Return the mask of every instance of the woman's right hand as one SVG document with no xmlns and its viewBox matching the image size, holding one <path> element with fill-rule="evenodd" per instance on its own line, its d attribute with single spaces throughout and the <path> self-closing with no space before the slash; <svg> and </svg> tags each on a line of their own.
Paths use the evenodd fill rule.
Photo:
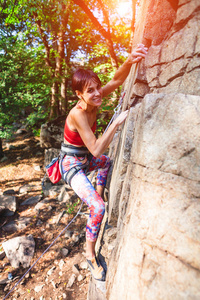
<svg viewBox="0 0 200 300">
<path fill-rule="evenodd" d="M 122 112 L 121 112 L 119 116 L 114 120 L 116 121 L 114 121 L 117 126 L 121 125 L 126 119 L 128 115 L 129 110 L 127 110 Z"/>
</svg>

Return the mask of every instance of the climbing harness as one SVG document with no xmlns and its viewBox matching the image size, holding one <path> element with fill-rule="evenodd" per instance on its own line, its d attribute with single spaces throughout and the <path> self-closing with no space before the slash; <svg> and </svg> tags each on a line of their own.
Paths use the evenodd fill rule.
<svg viewBox="0 0 200 300">
<path fill-rule="evenodd" d="M 62 159 L 65 155 L 86 156 L 89 163 L 92 158 L 92 154 L 90 153 L 86 147 L 76 147 L 71 145 L 67 145 L 63 143 L 62 143 L 61 147 L 61 151 L 59 157 L 59 168 L 62 176 L 62 170 L 61 165 Z M 4 300 L 6 299 L 17 286 L 25 277 L 29 272 L 36 264 L 40 259 L 55 243 L 58 239 L 65 231 L 77 217 L 80 213 L 81 215 L 81 210 L 83 205 L 83 201 L 82 201 L 81 205 L 76 215 L 75 216 L 60 233 L 54 240 L 39 257 L 30 267 L 20 279 L 8 293 L 3 299 Z M 73 177 L 79 170 L 84 168 L 86 173 L 89 165 L 85 163 L 79 167 L 79 166 L 74 167 L 75 169 L 71 171 L 73 172 L 68 171 L 66 175 L 63 175 L 64 179 L 65 180 L 70 184 Z M 106 128 L 104 132 L 105 133 L 115 118 L 119 113 L 121 109 L 123 100 L 125 95 L 124 91 L 122 95 L 120 98 L 119 103 L 117 106 L 114 110 L 114 114 Z M 42 186 L 44 186 L 44 183 L 45 177 L 44 177 L 42 182 Z M 94 170 L 92 177 L 91 182 L 92 180 L 95 172 Z"/>
<path fill-rule="evenodd" d="M 69 145 L 62 143 L 61 147 L 60 158 L 59 166 L 60 168 L 60 172 L 62 176 L 62 177 L 67 184 L 71 186 L 71 181 L 72 179 L 81 169 L 84 170 L 85 174 L 87 174 L 90 162 L 93 156 L 86 147 L 77 147 L 70 145 Z M 73 167 L 68 171 L 64 173 L 63 173 L 61 164 L 63 159 L 65 155 L 79 157 L 83 157 L 84 155 L 84 159 L 83 160 L 87 159 L 86 162 L 80 165 L 77 165 Z"/>
</svg>

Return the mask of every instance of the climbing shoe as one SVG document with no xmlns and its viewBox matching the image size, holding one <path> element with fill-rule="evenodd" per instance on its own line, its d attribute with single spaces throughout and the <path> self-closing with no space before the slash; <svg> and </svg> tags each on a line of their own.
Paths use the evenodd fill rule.
<svg viewBox="0 0 200 300">
<path fill-rule="evenodd" d="M 99 260 L 95 257 L 93 259 L 89 260 L 87 260 L 88 265 L 92 275 L 94 279 L 101 281 L 105 281 L 106 275 L 105 271 L 101 265 L 100 264 Z"/>
</svg>

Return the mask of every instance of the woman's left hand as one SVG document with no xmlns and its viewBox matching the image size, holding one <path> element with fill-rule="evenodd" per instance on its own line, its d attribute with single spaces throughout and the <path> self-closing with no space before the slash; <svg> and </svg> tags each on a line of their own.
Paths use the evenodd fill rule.
<svg viewBox="0 0 200 300">
<path fill-rule="evenodd" d="M 136 48 L 133 49 L 127 60 L 128 62 L 132 64 L 135 63 L 139 62 L 143 57 L 144 59 L 148 51 L 148 48 L 146 47 L 142 44 L 138 44 Z"/>
</svg>

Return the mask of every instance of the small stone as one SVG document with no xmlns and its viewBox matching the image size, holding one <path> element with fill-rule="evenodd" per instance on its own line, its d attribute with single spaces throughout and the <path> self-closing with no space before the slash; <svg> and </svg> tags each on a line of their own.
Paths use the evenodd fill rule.
<svg viewBox="0 0 200 300">
<path fill-rule="evenodd" d="M 54 289 L 56 289 L 56 285 L 54 281 L 52 280 L 51 282 L 53 286 Z"/>
<path fill-rule="evenodd" d="M 73 232 L 69 230 L 66 230 L 65 234 L 65 238 L 69 238 L 68 239 L 72 237 Z"/>
<path fill-rule="evenodd" d="M 0 259 L 3 259 L 6 255 L 4 250 L 2 248 L 0 251 Z"/>
<path fill-rule="evenodd" d="M 36 224 L 36 226 L 39 226 L 43 224 L 43 222 L 39 219 Z"/>
<path fill-rule="evenodd" d="M 59 276 L 62 276 L 63 274 L 61 270 L 59 273 Z"/>
<path fill-rule="evenodd" d="M 73 265 L 72 269 L 73 273 L 76 273 L 74 274 L 79 275 L 79 269 L 77 264 L 76 264 L 74 265 Z"/>
<path fill-rule="evenodd" d="M 51 211 L 53 209 L 51 205 L 49 205 L 47 209 L 49 211 Z"/>
<path fill-rule="evenodd" d="M 87 269 L 88 267 L 88 265 L 86 261 L 84 261 L 80 263 L 80 268 L 83 269 Z"/>
<path fill-rule="evenodd" d="M 75 233 L 74 233 L 72 237 L 72 239 L 76 244 L 79 240 L 80 236 Z"/>
<path fill-rule="evenodd" d="M 13 279 L 13 277 L 12 273 L 8 273 L 8 279 L 11 280 Z"/>
<path fill-rule="evenodd" d="M 19 194 L 27 193 L 27 192 L 32 190 L 33 186 L 31 185 L 27 185 L 29 184 L 25 185 L 19 188 Z"/>
<path fill-rule="evenodd" d="M 61 259 L 59 263 L 59 268 L 62 269 L 65 263 L 63 259 Z"/>
<path fill-rule="evenodd" d="M 79 275 L 77 279 L 79 282 L 84 280 L 86 277 L 80 274 Z"/>
<path fill-rule="evenodd" d="M 42 285 L 36 286 L 34 290 L 35 290 L 36 293 L 40 292 L 44 286 L 44 284 Z"/>
<path fill-rule="evenodd" d="M 72 274 L 67 284 L 67 288 L 73 287 L 71 286 L 74 284 L 76 277 L 76 275 L 74 274 Z"/>
<path fill-rule="evenodd" d="M 34 196 L 29 198 L 21 203 L 21 205 L 31 205 L 37 203 L 41 200 L 42 196 L 43 195 L 36 195 L 38 196 Z"/>
<path fill-rule="evenodd" d="M 30 148 L 32 147 L 28 146 L 24 148 L 25 153 L 26 151 L 30 151 L 32 149 Z"/>
<path fill-rule="evenodd" d="M 38 152 L 37 151 L 35 155 L 37 156 L 35 157 L 38 157 L 42 155 L 42 152 L 39 151 Z"/>
<path fill-rule="evenodd" d="M 40 172 L 41 171 L 41 167 L 39 165 L 35 165 L 34 168 L 34 170 Z"/>
<path fill-rule="evenodd" d="M 30 276 L 30 272 L 26 274 L 25 277 L 27 280 Z"/>
<path fill-rule="evenodd" d="M 17 193 L 12 189 L 7 189 L 9 190 L 5 190 L 3 193 L 3 195 L 12 195 Z"/>
<path fill-rule="evenodd" d="M 8 149 L 10 150 L 14 150 L 18 148 L 17 147 L 13 145 L 9 145 Z"/>
<path fill-rule="evenodd" d="M 62 295 L 63 299 L 66 299 L 67 297 L 67 296 L 64 292 Z"/>
<path fill-rule="evenodd" d="M 5 155 L 0 161 L 0 162 L 4 162 L 8 160 L 8 159 Z"/>
<path fill-rule="evenodd" d="M 48 269 L 47 275 L 50 276 L 51 276 L 53 272 L 56 268 L 54 265 L 49 271 Z"/>
<path fill-rule="evenodd" d="M 67 248 L 62 248 L 61 251 L 62 256 L 66 257 L 68 255 L 69 251 Z"/>
</svg>

